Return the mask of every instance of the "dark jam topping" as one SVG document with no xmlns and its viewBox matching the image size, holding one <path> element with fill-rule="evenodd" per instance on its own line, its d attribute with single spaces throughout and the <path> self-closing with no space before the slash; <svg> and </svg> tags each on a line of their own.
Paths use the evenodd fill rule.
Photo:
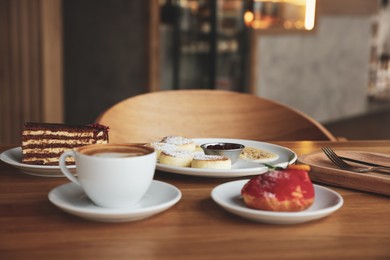
<svg viewBox="0 0 390 260">
<path fill-rule="evenodd" d="M 224 144 L 219 144 L 207 145 L 206 147 L 207 149 L 220 150 L 227 150 L 240 149 L 244 147 L 244 146 L 240 144 L 230 143 L 222 143 Z"/>
</svg>

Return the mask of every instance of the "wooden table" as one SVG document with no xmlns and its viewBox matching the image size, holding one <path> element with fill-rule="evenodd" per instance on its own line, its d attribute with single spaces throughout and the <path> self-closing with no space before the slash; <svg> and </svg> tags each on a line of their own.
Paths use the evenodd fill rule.
<svg viewBox="0 0 390 260">
<path fill-rule="evenodd" d="M 283 259 L 287 258 L 304 259 L 390 259 L 390 201 L 389 197 L 334 187 L 330 187 L 341 194 L 345 200 L 343 208 L 328 217 L 308 223 L 295 225 L 271 225 L 252 222 L 226 212 L 210 198 L 210 192 L 214 186 L 234 179 L 210 179 L 157 172 L 155 178 L 172 184 L 182 190 L 182 200 L 170 209 L 153 217 L 136 222 L 118 223 L 104 223 L 88 221 L 65 213 L 50 203 L 47 196 L 49 191 L 58 185 L 69 182 L 64 178 L 49 178 L 30 176 L 0 161 L 0 259 L 75 259 L 99 258 L 108 259 L 122 258 L 131 259 Z M 352 141 L 348 142 L 282 142 L 276 143 L 293 149 L 298 155 L 317 151 L 324 146 L 379 152 L 390 153 L 390 141 Z M 11 147 L 1 146 L 0 151 Z"/>
</svg>

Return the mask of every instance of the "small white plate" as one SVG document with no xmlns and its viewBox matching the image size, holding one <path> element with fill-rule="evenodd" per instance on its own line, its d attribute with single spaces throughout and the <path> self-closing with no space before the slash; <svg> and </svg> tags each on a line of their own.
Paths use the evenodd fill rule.
<svg viewBox="0 0 390 260">
<path fill-rule="evenodd" d="M 270 224 L 295 224 L 302 223 L 322 218 L 331 214 L 340 208 L 343 204 L 343 198 L 336 192 L 327 188 L 318 185 L 314 185 L 315 191 L 315 199 L 313 205 L 304 211 L 296 212 L 281 212 L 267 211 L 252 209 L 246 206 L 241 196 L 241 190 L 245 184 L 250 180 L 243 180 L 228 182 L 220 185 L 214 188 L 211 193 L 211 197 L 215 202 L 228 211 L 239 216 L 255 221 Z"/>
<path fill-rule="evenodd" d="M 241 177 L 246 176 L 257 175 L 265 172 L 269 169 L 264 164 L 238 159 L 236 163 L 233 164 L 231 169 L 225 170 L 183 167 L 166 165 L 158 163 L 156 167 L 157 170 L 185 175 L 219 178 Z M 195 143 L 199 145 L 212 142 L 224 142 L 239 143 L 244 145 L 247 147 L 252 147 L 264 150 L 277 154 L 279 157 L 273 161 L 267 163 L 271 164 L 274 166 L 285 167 L 289 164 L 294 163 L 297 159 L 297 155 L 291 150 L 287 148 L 269 143 L 248 140 L 219 138 L 200 138 L 198 139 L 193 139 Z"/>
<path fill-rule="evenodd" d="M 31 175 L 45 177 L 66 177 L 62 173 L 59 166 L 54 166 L 34 165 L 26 164 L 22 163 L 22 147 L 16 147 L 7 150 L 0 154 L 0 158 L 2 161 L 15 167 L 19 169 L 25 173 Z M 66 167 L 68 167 L 72 173 L 76 172 L 76 165 L 71 165 Z"/>
<path fill-rule="evenodd" d="M 51 202 L 58 207 L 68 213 L 90 220 L 102 222 L 126 222 L 144 219 L 168 209 L 179 201 L 181 197 L 181 193 L 179 189 L 174 186 L 164 182 L 154 180 L 143 198 L 136 204 L 128 208 L 120 209 L 103 208 L 95 205 L 85 194 L 81 187 L 73 183 L 69 183 L 58 186 L 49 192 L 48 197 Z"/>
</svg>

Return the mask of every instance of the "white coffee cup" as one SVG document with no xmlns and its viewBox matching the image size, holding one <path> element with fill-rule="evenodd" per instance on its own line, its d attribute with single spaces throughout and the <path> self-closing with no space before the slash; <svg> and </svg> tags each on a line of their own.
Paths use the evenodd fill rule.
<svg viewBox="0 0 390 260">
<path fill-rule="evenodd" d="M 109 208 L 123 208 L 128 207 L 136 203 L 143 197 L 150 185 L 153 179 L 156 166 L 156 155 L 155 150 L 151 147 L 139 144 L 95 144 L 77 148 L 63 153 L 60 158 L 60 166 L 61 170 L 66 177 L 73 182 L 81 186 L 88 197 L 98 206 Z M 77 178 L 66 168 L 66 161 L 67 157 L 74 157 L 76 165 Z"/>
</svg>

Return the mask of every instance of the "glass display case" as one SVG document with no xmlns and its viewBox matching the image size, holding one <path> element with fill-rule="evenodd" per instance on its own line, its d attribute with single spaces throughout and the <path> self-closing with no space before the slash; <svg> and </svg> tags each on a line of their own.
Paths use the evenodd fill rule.
<svg viewBox="0 0 390 260">
<path fill-rule="evenodd" d="M 249 57 L 250 53 L 249 36 L 249 29 L 245 26 L 243 18 L 247 1 L 237 0 L 168 0 L 160 2 L 160 63 L 160 89 L 223 89 L 244 92 L 248 92 Z"/>
</svg>

